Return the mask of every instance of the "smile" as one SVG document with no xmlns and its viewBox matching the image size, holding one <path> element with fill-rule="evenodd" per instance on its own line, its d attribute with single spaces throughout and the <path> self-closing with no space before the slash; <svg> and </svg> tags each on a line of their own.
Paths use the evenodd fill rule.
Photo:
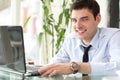
<svg viewBox="0 0 120 80">
<path fill-rule="evenodd" d="M 79 30 L 75 30 L 80 34 L 82 34 L 88 30 L 85 29 L 81 29 Z"/>
</svg>

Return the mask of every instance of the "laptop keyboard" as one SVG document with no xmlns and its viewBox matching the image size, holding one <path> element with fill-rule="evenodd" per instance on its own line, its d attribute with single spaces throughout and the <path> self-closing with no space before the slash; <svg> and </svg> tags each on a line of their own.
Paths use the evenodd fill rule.
<svg viewBox="0 0 120 80">
<path fill-rule="evenodd" d="M 41 65 L 26 65 L 27 72 L 33 72 L 38 71 L 39 68 L 43 66 Z"/>
</svg>

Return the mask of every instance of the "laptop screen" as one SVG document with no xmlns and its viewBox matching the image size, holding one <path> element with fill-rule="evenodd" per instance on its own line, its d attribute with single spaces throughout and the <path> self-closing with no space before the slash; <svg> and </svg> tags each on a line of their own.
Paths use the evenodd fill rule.
<svg viewBox="0 0 120 80">
<path fill-rule="evenodd" d="M 26 71 L 25 57 L 24 46 L 23 35 L 23 31 L 21 26 L 8 26 L 7 29 L 8 27 L 8 32 L 10 40 L 10 42 L 12 49 L 13 59 L 13 63 L 10 65 L 8 66 L 15 70 L 20 72 L 25 73 Z"/>
<path fill-rule="evenodd" d="M 13 62 L 13 55 L 9 53 L 12 53 L 12 49 L 10 43 L 10 41 L 8 33 L 7 27 L 3 26 L 0 26 L 0 65 L 4 65 L 9 64 Z"/>
</svg>

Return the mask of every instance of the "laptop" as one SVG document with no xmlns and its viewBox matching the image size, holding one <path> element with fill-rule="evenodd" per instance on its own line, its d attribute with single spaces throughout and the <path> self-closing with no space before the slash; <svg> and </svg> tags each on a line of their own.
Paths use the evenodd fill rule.
<svg viewBox="0 0 120 80">
<path fill-rule="evenodd" d="M 38 69 L 42 66 L 40 65 L 35 66 L 37 65 L 26 65 L 25 56 L 24 43 L 23 34 L 23 30 L 21 26 L 0 26 L 0 27 L 4 27 L 4 29 L 8 29 L 6 31 L 8 34 L 9 39 L 6 41 L 10 42 L 10 47 L 11 45 L 12 54 L 11 52 L 7 53 L 7 54 L 11 55 L 9 54 L 13 55 L 8 57 L 11 57 L 12 61 L 12 63 L 11 61 L 8 65 L 7 63 L 7 67 L 17 71 L 24 74 L 24 76 L 40 76 L 39 72 L 38 74 Z M 6 46 L 8 46 L 7 44 Z"/>
</svg>

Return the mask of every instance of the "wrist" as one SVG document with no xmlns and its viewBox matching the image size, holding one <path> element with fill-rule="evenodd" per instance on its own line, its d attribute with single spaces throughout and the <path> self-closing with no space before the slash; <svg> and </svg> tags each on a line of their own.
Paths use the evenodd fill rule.
<svg viewBox="0 0 120 80">
<path fill-rule="evenodd" d="M 76 62 L 71 62 L 71 69 L 73 73 L 74 74 L 78 72 L 79 70 L 79 64 Z"/>
</svg>

